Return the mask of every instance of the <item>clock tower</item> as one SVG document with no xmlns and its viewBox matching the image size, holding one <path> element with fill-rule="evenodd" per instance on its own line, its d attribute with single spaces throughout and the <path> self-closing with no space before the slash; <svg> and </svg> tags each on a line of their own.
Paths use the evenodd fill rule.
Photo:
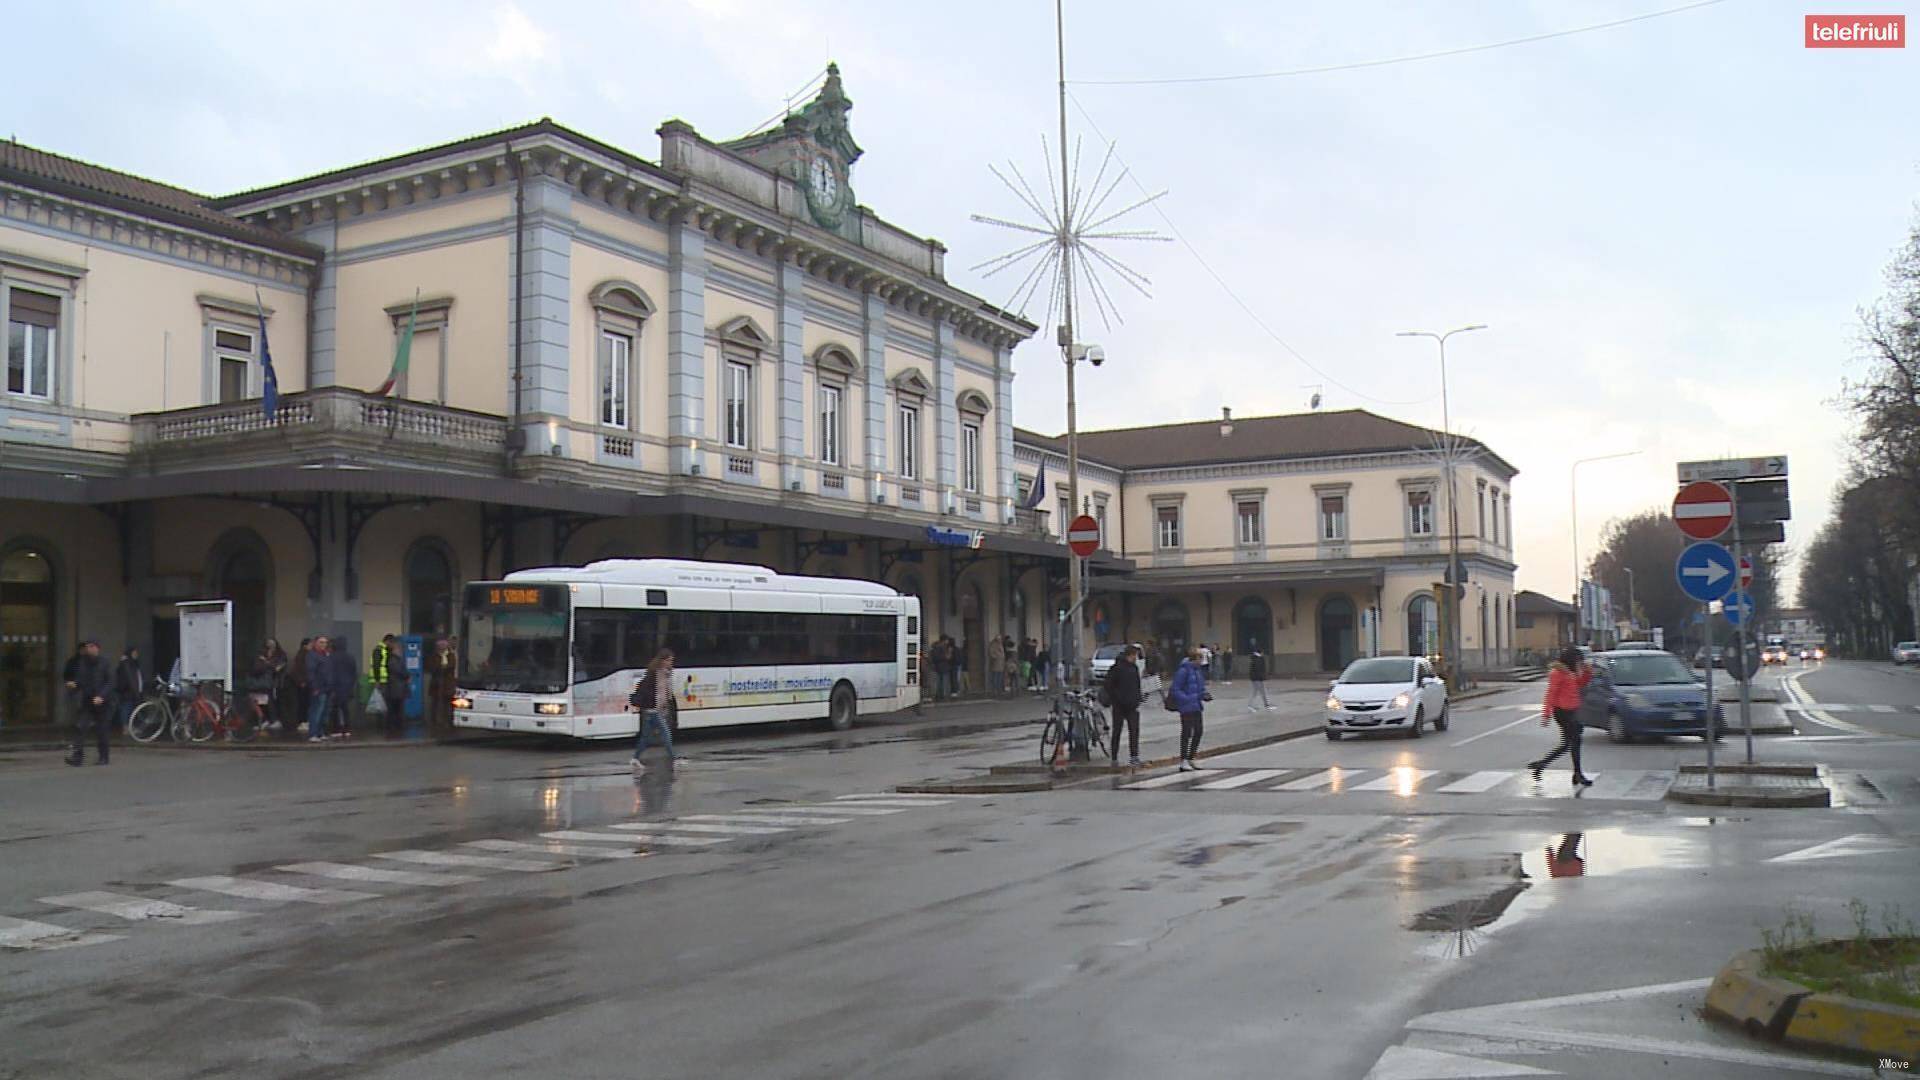
<svg viewBox="0 0 1920 1080">
<path fill-rule="evenodd" d="M 789 114 L 779 126 L 727 144 L 726 148 L 754 163 L 793 180 L 804 194 L 807 216 L 816 226 L 857 239 L 857 220 L 851 212 L 856 204 L 850 181 L 850 168 L 863 152 L 852 139 L 846 118 L 853 102 L 845 95 L 837 63 L 829 63 L 825 82 L 816 97 L 800 109 Z"/>
</svg>

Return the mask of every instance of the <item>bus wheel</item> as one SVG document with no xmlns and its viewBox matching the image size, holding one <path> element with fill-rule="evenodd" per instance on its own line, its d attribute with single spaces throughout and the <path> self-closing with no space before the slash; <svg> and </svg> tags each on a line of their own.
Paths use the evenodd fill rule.
<svg viewBox="0 0 1920 1080">
<path fill-rule="evenodd" d="M 851 686 L 842 682 L 834 688 L 830 697 L 829 723 L 832 729 L 838 731 L 845 731 L 853 726 L 856 714 L 856 701 L 855 694 Z"/>
</svg>

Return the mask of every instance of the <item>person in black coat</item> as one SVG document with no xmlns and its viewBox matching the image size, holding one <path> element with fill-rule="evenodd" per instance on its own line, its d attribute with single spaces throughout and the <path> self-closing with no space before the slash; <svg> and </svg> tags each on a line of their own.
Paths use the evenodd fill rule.
<svg viewBox="0 0 1920 1080">
<path fill-rule="evenodd" d="M 1126 730 L 1129 741 L 1131 767 L 1140 768 L 1139 746 L 1140 704 L 1142 696 L 1140 671 L 1137 665 L 1138 650 L 1129 645 L 1110 668 L 1105 678 L 1105 690 L 1113 710 L 1114 722 L 1111 758 L 1118 761 L 1122 729 Z"/>
<path fill-rule="evenodd" d="M 1267 676 L 1267 659 L 1261 650 L 1254 648 L 1249 659 L 1249 676 L 1252 688 L 1249 693 L 1248 706 L 1250 712 L 1254 707 L 1254 697 L 1258 697 L 1262 706 L 1268 711 L 1272 711 L 1273 706 L 1267 694 L 1265 683 Z"/>
<path fill-rule="evenodd" d="M 146 684 L 137 646 L 128 646 L 113 671 L 113 689 L 115 726 L 123 730 L 132 711 L 141 701 L 145 692 Z"/>
<path fill-rule="evenodd" d="M 64 667 L 63 681 L 73 708 L 74 730 L 70 754 L 64 759 L 69 766 L 84 765 L 84 748 L 91 734 L 97 744 L 98 764 L 105 765 L 109 762 L 111 729 L 110 710 L 113 693 L 113 672 L 101 657 L 98 642 L 87 638 Z"/>
</svg>

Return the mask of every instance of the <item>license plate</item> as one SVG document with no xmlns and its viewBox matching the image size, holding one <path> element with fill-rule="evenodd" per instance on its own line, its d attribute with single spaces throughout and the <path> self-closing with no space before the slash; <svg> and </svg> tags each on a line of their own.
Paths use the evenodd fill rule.
<svg viewBox="0 0 1920 1080">
<path fill-rule="evenodd" d="M 511 719 L 500 718 L 492 719 L 492 727 L 496 729 L 511 729 L 512 723 Z"/>
</svg>

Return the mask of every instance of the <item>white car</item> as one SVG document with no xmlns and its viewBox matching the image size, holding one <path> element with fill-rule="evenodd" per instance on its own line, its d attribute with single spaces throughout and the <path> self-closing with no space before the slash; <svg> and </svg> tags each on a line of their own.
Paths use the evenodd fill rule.
<svg viewBox="0 0 1920 1080">
<path fill-rule="evenodd" d="M 1892 652 L 1892 660 L 1897 665 L 1913 663 L 1920 664 L 1920 641 L 1904 641 L 1896 644 Z"/>
<path fill-rule="evenodd" d="M 1424 657 L 1377 657 L 1357 660 L 1350 664 L 1333 683 L 1326 701 L 1326 738 L 1337 741 L 1343 733 L 1395 732 L 1419 737 L 1427 725 L 1440 732 L 1449 727 L 1447 688 Z"/>
<path fill-rule="evenodd" d="M 1129 645 L 1124 644 L 1104 644 L 1097 647 L 1091 659 L 1090 674 L 1093 682 L 1103 682 L 1108 672 Z M 1138 649 L 1139 656 L 1144 658 L 1145 651 L 1143 646 L 1136 644 L 1131 647 Z"/>
</svg>

